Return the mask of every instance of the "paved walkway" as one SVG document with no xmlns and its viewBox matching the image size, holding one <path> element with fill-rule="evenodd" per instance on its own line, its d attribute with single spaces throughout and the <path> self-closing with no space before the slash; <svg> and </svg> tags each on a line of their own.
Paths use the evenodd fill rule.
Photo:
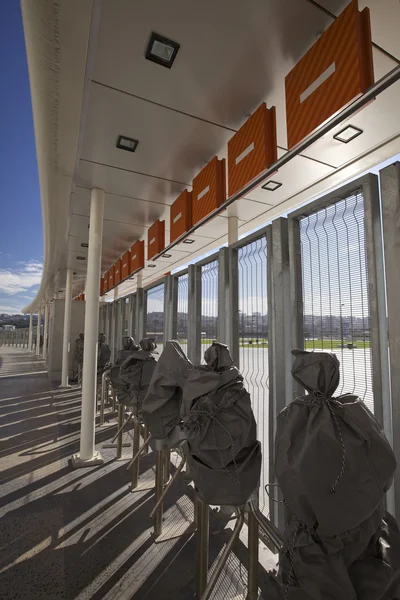
<svg viewBox="0 0 400 600">
<path fill-rule="evenodd" d="M 115 461 L 115 450 L 101 448 L 115 434 L 115 425 L 96 429 L 96 443 L 105 460 L 103 466 L 73 471 L 68 460 L 79 447 L 80 411 L 81 396 L 79 388 L 63 391 L 53 388 L 42 371 L 43 363 L 22 350 L 1 347 L 0 399 L 0 600 L 102 600 L 190 600 L 195 596 L 195 535 L 193 531 L 193 492 L 181 478 L 172 489 L 166 501 L 163 534 L 156 544 L 151 536 L 152 526 L 149 513 L 154 504 L 154 458 L 152 452 L 141 461 L 139 490 L 132 494 L 129 489 L 129 474 L 126 470 L 126 460 Z M 246 548 L 243 540 L 238 545 L 213 597 L 219 600 L 231 600 L 245 597 L 246 569 Z M 216 517 L 212 517 L 210 561 L 214 561 L 230 533 Z M 266 579 L 261 576 L 262 597 L 268 598 Z M 126 459 L 132 452 L 128 447 Z"/>
</svg>

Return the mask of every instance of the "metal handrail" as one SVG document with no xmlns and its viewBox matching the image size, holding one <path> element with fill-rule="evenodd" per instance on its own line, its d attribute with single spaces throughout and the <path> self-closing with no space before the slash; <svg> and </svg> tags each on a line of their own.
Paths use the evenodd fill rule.
<svg viewBox="0 0 400 600">
<path fill-rule="evenodd" d="M 182 470 L 186 463 L 186 457 L 183 457 L 173 476 L 170 479 L 168 483 L 164 489 L 163 492 L 157 501 L 153 509 L 150 514 L 151 519 L 152 518 L 163 501 L 163 500 L 174 482 L 177 478 L 179 474 Z"/>
</svg>

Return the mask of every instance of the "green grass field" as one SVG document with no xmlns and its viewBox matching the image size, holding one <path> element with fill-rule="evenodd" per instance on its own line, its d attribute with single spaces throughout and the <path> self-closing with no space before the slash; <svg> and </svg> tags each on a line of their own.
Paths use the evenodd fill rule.
<svg viewBox="0 0 400 600">
<path fill-rule="evenodd" d="M 306 340 L 304 346 L 306 350 L 321 349 L 334 351 L 340 349 L 341 345 L 341 340 L 330 340 L 326 339 L 324 340 Z M 268 348 L 268 343 L 265 339 L 264 341 L 260 340 L 257 344 L 257 340 L 253 340 L 250 344 L 248 340 L 244 340 L 240 342 L 240 348 Z M 354 340 L 354 343 L 357 347 L 357 349 L 361 349 L 370 348 L 370 342 L 362 340 Z M 345 345 L 348 343 L 345 339 Z"/>
</svg>

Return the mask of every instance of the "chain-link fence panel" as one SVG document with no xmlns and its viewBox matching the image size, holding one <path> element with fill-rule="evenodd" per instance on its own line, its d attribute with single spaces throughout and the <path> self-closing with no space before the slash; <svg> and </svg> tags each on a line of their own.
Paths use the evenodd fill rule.
<svg viewBox="0 0 400 600">
<path fill-rule="evenodd" d="M 268 314 L 267 279 L 267 243 L 265 235 L 258 239 L 238 249 L 238 297 L 239 365 L 247 388 L 251 396 L 252 405 L 257 424 L 257 434 L 262 446 L 263 459 L 260 486 L 260 509 L 268 515 L 269 502 L 264 486 L 269 483 L 269 447 L 272 442 L 269 438 L 268 431 L 269 388 L 268 347 L 268 329 L 269 325 Z"/>
<path fill-rule="evenodd" d="M 201 360 L 204 365 L 204 360 L 203 356 L 206 349 L 212 342 L 218 338 L 218 281 L 219 265 L 218 260 L 214 260 L 201 266 Z"/>
<path fill-rule="evenodd" d="M 176 329 L 176 338 L 185 353 L 187 354 L 188 344 L 188 299 L 189 287 L 188 272 L 177 277 L 177 306 Z"/>
<path fill-rule="evenodd" d="M 305 349 L 333 351 L 337 355 L 341 363 L 341 383 L 337 393 L 351 393 L 360 396 L 371 410 L 375 409 L 372 385 L 372 371 L 369 294 L 364 217 L 364 199 L 360 190 L 329 206 L 324 207 L 299 220 L 300 234 L 303 299 L 303 328 Z"/>
</svg>

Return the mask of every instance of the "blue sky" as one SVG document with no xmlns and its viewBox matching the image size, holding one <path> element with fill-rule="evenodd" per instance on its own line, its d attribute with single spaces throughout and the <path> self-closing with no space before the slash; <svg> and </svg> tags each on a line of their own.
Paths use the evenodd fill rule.
<svg viewBox="0 0 400 600">
<path fill-rule="evenodd" d="M 1 0 L 0 5 L 0 68 L 1 94 L 0 93 L 1 171 L 0 212 L 1 218 L 0 249 L 0 312 L 17 313 L 34 297 L 40 283 L 43 255 L 42 228 L 40 198 L 31 105 L 29 82 L 22 22 L 19 0 Z"/>
</svg>

